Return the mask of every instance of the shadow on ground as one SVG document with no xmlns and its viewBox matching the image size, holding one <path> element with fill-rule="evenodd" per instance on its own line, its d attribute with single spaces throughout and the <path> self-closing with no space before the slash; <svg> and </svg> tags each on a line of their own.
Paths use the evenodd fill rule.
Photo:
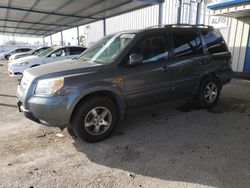
<svg viewBox="0 0 250 188">
<path fill-rule="evenodd" d="M 87 155 L 90 160 L 96 163 L 113 168 L 124 170 L 130 172 L 132 178 L 141 175 L 165 180 L 187 182 L 219 187 L 248 187 L 250 184 L 250 126 L 248 109 L 250 106 L 248 101 L 232 98 L 223 98 L 215 108 L 208 110 L 202 110 L 197 108 L 193 103 L 180 101 L 155 106 L 144 109 L 138 109 L 128 113 L 128 117 L 126 121 L 116 132 L 114 136 L 102 142 L 95 144 L 86 144 L 75 138 L 75 147 L 80 151 Z M 237 118 L 245 118 L 245 124 L 237 124 Z"/>
</svg>

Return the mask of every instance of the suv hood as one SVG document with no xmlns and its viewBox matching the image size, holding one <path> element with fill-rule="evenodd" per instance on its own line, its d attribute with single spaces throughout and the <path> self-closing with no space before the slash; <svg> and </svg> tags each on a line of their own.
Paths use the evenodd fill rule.
<svg viewBox="0 0 250 188">
<path fill-rule="evenodd" d="M 69 60 L 65 61 L 62 61 L 51 63 L 36 67 L 30 68 L 24 71 L 24 77 L 30 77 L 28 78 L 33 80 L 35 79 L 42 78 L 40 77 L 47 78 L 54 77 L 63 76 L 75 74 L 84 74 L 92 72 L 95 72 L 101 69 L 102 69 L 103 65 L 98 64 L 84 61 L 82 60 Z"/>
</svg>

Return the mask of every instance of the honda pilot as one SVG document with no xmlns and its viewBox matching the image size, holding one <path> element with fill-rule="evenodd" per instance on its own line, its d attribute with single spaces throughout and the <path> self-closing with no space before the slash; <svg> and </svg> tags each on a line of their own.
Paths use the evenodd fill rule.
<svg viewBox="0 0 250 188">
<path fill-rule="evenodd" d="M 89 48 L 78 58 L 74 60 L 53 63 L 25 70 L 17 89 L 19 110 L 28 118 L 38 123 L 65 128 L 67 126 L 70 133 L 87 142 L 98 142 L 111 135 L 119 121 L 123 120 L 127 109 L 152 103 L 160 102 L 174 97 L 193 96 L 198 105 L 203 108 L 211 108 L 217 103 L 223 85 L 229 83 L 232 77 L 231 60 L 231 55 L 220 32 L 209 26 L 175 25 L 166 25 L 144 29 L 122 32 L 106 36 Z"/>
</svg>

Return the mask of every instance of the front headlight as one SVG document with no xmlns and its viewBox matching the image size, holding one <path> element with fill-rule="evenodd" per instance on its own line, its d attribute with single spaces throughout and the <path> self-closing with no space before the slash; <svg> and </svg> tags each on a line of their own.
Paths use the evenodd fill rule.
<svg viewBox="0 0 250 188">
<path fill-rule="evenodd" d="M 54 94 L 62 88 L 64 83 L 64 78 L 62 77 L 58 78 L 46 79 L 38 81 L 38 83 L 35 91 L 35 95 L 43 96 L 47 96 L 52 95 Z"/>
<path fill-rule="evenodd" d="M 24 66 L 30 63 L 27 62 L 24 62 L 15 64 L 13 65 L 17 66 Z"/>
</svg>

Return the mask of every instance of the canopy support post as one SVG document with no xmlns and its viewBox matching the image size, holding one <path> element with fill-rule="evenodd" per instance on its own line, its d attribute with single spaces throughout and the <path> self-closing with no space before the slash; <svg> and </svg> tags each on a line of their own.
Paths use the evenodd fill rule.
<svg viewBox="0 0 250 188">
<path fill-rule="evenodd" d="M 80 44 L 80 39 L 79 30 L 79 26 L 77 26 L 77 41 L 78 47 Z"/>
<path fill-rule="evenodd" d="M 182 0 L 179 0 L 178 5 L 177 19 L 177 24 L 180 24 L 181 20 L 182 4 Z"/>
<path fill-rule="evenodd" d="M 158 20 L 158 24 L 161 25 L 163 24 L 163 3 L 159 3 L 159 15 L 158 13 L 159 17 Z"/>
<path fill-rule="evenodd" d="M 103 35 L 106 36 L 106 19 L 103 19 Z"/>
<path fill-rule="evenodd" d="M 63 46 L 64 45 L 63 38 L 63 32 L 61 30 L 61 45 Z"/>
<path fill-rule="evenodd" d="M 200 24 L 201 8 L 201 4 L 202 0 L 198 1 L 197 2 L 197 6 L 196 19 L 196 25 Z"/>
<path fill-rule="evenodd" d="M 50 35 L 50 43 L 52 47 L 52 35 Z"/>
<path fill-rule="evenodd" d="M 45 37 L 43 35 L 43 47 L 45 47 Z"/>
</svg>

